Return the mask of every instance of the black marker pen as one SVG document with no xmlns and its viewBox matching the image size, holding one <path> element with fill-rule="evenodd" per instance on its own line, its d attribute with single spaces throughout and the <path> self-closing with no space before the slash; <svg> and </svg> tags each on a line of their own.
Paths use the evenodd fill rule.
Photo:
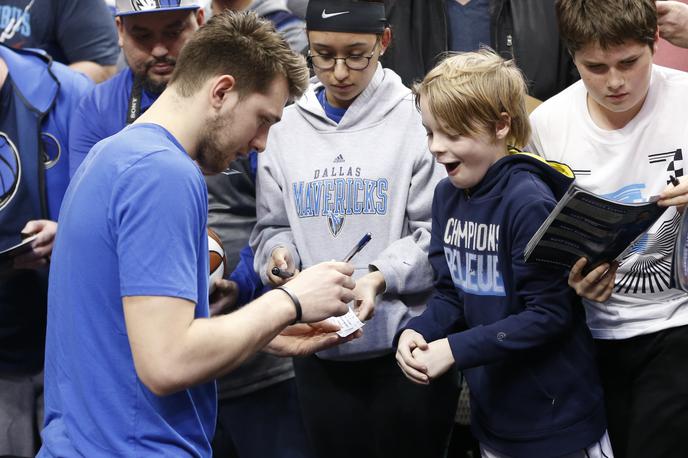
<svg viewBox="0 0 688 458">
<path fill-rule="evenodd" d="M 670 182 L 674 185 L 672 186 L 677 186 L 681 183 L 680 182 L 675 176 L 671 175 L 670 174 L 669 180 L 670 178 Z"/>
<path fill-rule="evenodd" d="M 278 267 L 276 266 L 271 269 L 272 274 L 281 278 L 284 279 L 293 277 L 293 272 L 289 272 L 284 270 L 282 270 Z"/>
</svg>

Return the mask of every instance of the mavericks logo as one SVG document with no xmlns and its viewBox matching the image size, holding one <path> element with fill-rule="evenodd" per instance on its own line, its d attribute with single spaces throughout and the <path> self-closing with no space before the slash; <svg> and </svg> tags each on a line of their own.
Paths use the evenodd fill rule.
<svg viewBox="0 0 688 458">
<path fill-rule="evenodd" d="M 50 169 L 59 161 L 62 152 L 60 143 L 54 135 L 46 132 L 41 132 L 41 138 L 42 148 L 41 155 L 46 169 Z"/>
<path fill-rule="evenodd" d="M 21 164 L 18 151 L 14 144 L 5 133 L 0 132 L 0 211 L 14 198 L 19 187 L 21 176 Z"/>
<path fill-rule="evenodd" d="M 326 214 L 327 218 L 328 228 L 331 234 L 335 237 L 338 235 L 343 226 L 344 222 L 344 215 L 335 212 L 329 209 Z"/>
</svg>

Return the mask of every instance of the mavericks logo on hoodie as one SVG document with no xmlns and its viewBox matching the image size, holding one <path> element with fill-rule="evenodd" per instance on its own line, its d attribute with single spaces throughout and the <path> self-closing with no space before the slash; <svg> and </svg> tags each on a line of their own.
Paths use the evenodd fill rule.
<svg viewBox="0 0 688 458">
<path fill-rule="evenodd" d="M 337 236 L 342 229 L 347 215 L 370 214 L 386 214 L 388 206 L 388 193 L 389 184 L 386 178 L 371 179 L 360 177 L 360 168 L 348 169 L 352 172 L 339 174 L 334 166 L 332 171 L 325 169 L 322 174 L 318 169 L 314 180 L 292 183 L 292 190 L 294 197 L 297 215 L 301 218 L 320 217 L 326 217 L 328 228 L 333 236 Z M 345 170 L 347 167 L 339 167 Z"/>
</svg>

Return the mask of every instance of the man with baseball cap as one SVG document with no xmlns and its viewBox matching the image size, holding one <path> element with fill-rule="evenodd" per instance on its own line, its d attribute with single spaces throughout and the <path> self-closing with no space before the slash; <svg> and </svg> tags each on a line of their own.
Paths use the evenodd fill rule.
<svg viewBox="0 0 688 458">
<path fill-rule="evenodd" d="M 174 69 L 177 57 L 183 46 L 204 21 L 204 11 L 195 0 L 117 0 L 115 21 L 119 36 L 119 44 L 123 51 L 128 67 L 109 80 L 98 85 L 95 90 L 82 101 L 74 115 L 70 135 L 70 175 L 72 175 L 95 143 L 118 132 L 126 125 L 132 122 L 149 107 L 166 86 Z"/>
</svg>

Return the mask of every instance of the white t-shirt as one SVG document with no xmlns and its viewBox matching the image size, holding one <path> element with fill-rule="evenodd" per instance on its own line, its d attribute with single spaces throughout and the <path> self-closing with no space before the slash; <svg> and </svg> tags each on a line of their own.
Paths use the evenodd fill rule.
<svg viewBox="0 0 688 458">
<path fill-rule="evenodd" d="M 688 74 L 654 65 L 649 91 L 643 106 L 634 119 L 621 129 L 610 131 L 599 128 L 591 118 L 586 104 L 587 90 L 581 80 L 536 108 L 530 117 L 533 128 L 530 150 L 548 159 L 568 164 L 575 171 L 577 184 L 594 193 L 623 202 L 642 202 L 659 193 L 668 185 L 670 175 L 684 176 L 683 155 L 688 154 Z M 670 288 L 673 249 L 679 223 L 679 215 L 673 207 L 668 209 L 660 219 L 648 232 L 623 258 L 618 272 L 612 297 L 603 303 L 584 300 L 589 328 L 596 339 L 622 339 L 688 324 L 688 294 L 682 290 Z"/>
</svg>

